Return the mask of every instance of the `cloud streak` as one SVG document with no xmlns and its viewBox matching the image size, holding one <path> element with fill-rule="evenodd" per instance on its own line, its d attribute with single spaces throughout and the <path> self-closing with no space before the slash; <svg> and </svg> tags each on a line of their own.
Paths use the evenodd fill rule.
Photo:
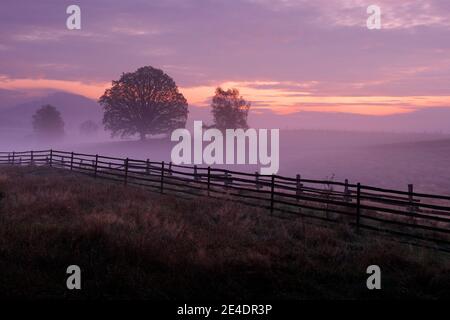
<svg viewBox="0 0 450 320">
<path fill-rule="evenodd" d="M 207 105 L 216 86 L 237 87 L 259 109 L 269 108 L 283 114 L 306 109 L 374 114 L 399 113 L 415 108 L 424 108 L 432 106 L 449 106 L 450 70 L 450 30 L 449 26 L 450 2 L 435 0 L 375 1 L 382 9 L 383 30 L 375 31 L 365 28 L 367 16 L 365 9 L 374 1 L 356 0 L 250 0 L 216 1 L 172 0 L 158 1 L 78 1 L 82 11 L 82 30 L 70 31 L 65 28 L 65 2 L 46 0 L 35 2 L 20 0 L 5 0 L 2 4 L 7 10 L 0 11 L 0 69 L 3 75 L 0 82 L 0 88 L 15 89 L 51 88 L 80 94 L 97 99 L 112 80 L 145 64 L 164 69 L 177 83 L 193 105 Z"/>
</svg>

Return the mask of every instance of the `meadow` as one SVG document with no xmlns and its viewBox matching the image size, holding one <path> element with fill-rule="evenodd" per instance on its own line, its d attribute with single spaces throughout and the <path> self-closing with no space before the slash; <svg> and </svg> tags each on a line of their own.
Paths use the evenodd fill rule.
<svg viewBox="0 0 450 320">
<path fill-rule="evenodd" d="M 103 181 L 57 169 L 29 166 L 29 167 L 0 167 L 0 296 L 9 298 L 114 299 L 188 300 L 255 299 L 295 300 L 300 299 L 394 299 L 414 298 L 433 299 L 450 297 L 450 256 L 442 252 L 393 242 L 381 236 L 359 233 L 349 226 L 342 224 L 331 228 L 305 223 L 300 219 L 281 219 L 269 216 L 265 210 L 218 200 L 201 199 L 185 200 L 174 196 L 152 193 L 145 189 Z M 69 291 L 66 287 L 66 267 L 73 264 L 79 265 L 82 271 L 82 290 Z M 382 290 L 368 290 L 366 286 L 366 268 L 374 263 L 382 269 Z"/>
</svg>

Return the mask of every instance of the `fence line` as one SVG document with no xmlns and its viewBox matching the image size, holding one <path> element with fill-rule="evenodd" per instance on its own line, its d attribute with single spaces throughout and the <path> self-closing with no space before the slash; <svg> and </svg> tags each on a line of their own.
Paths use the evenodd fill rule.
<svg viewBox="0 0 450 320">
<path fill-rule="evenodd" d="M 412 238 L 416 241 L 430 242 L 441 250 L 450 250 L 450 196 L 419 193 L 414 192 L 413 185 L 408 185 L 408 191 L 395 190 L 350 183 L 346 179 L 344 182 L 304 179 L 299 175 L 293 178 L 276 175 L 268 176 L 208 167 L 178 165 L 162 162 L 112 157 L 54 150 L 39 150 L 41 151 L 0 152 L 0 165 L 44 165 L 92 175 L 95 178 L 101 178 L 121 182 L 125 185 L 139 185 L 161 193 L 172 192 L 189 196 L 206 196 L 214 198 L 222 198 L 268 209 L 271 215 L 295 216 L 329 222 L 346 222 L 360 229 L 379 231 L 397 236 Z"/>
</svg>

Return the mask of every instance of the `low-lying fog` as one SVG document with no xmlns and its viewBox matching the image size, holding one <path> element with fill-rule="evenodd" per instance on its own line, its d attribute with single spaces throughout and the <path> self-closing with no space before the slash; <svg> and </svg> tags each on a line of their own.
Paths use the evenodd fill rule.
<svg viewBox="0 0 450 320">
<path fill-rule="evenodd" d="M 450 135 L 437 134 L 372 133 L 310 130 L 280 130 L 280 166 L 279 175 L 292 176 L 299 174 L 304 178 L 321 179 L 334 177 L 337 182 L 346 178 L 353 182 L 407 190 L 407 183 L 414 183 L 414 191 L 450 194 Z M 105 132 L 92 137 L 67 136 L 59 143 L 37 142 L 32 137 L 12 130 L 1 131 L 0 151 L 20 151 L 44 149 L 55 149 L 111 156 L 145 159 L 149 158 L 155 161 L 170 161 L 171 150 L 175 143 L 168 138 L 149 139 L 143 142 L 134 140 L 111 139 Z M 256 171 L 255 166 L 233 165 L 229 169 L 239 171 Z"/>
</svg>

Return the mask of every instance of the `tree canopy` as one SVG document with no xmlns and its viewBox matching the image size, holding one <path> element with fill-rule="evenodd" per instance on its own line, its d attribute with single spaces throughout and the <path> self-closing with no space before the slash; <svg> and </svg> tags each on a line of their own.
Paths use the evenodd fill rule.
<svg viewBox="0 0 450 320">
<path fill-rule="evenodd" d="M 137 71 L 130 73 L 123 73 L 119 80 L 112 82 L 112 87 L 106 90 L 104 94 L 99 100 L 104 109 L 104 114 L 103 123 L 106 129 L 111 131 L 113 136 L 119 135 L 122 137 L 138 134 L 142 140 L 148 134 L 167 134 L 178 128 L 184 128 L 186 123 L 188 112 L 188 105 L 186 100 L 183 95 L 179 92 L 174 80 L 161 70 L 149 66 L 138 68 Z"/>
<path fill-rule="evenodd" d="M 64 123 L 60 113 L 54 106 L 50 105 L 45 105 L 38 109 L 33 116 L 32 122 L 34 130 L 37 135 L 41 137 L 48 138 L 57 138 L 61 137 L 64 133 Z"/>
<path fill-rule="evenodd" d="M 244 129 L 248 128 L 247 119 L 251 104 L 242 97 L 237 89 L 230 89 L 226 91 L 219 87 L 216 91 L 212 101 L 212 111 L 214 122 L 213 126 L 221 130 L 230 129 L 235 129 L 240 128 Z"/>
</svg>

